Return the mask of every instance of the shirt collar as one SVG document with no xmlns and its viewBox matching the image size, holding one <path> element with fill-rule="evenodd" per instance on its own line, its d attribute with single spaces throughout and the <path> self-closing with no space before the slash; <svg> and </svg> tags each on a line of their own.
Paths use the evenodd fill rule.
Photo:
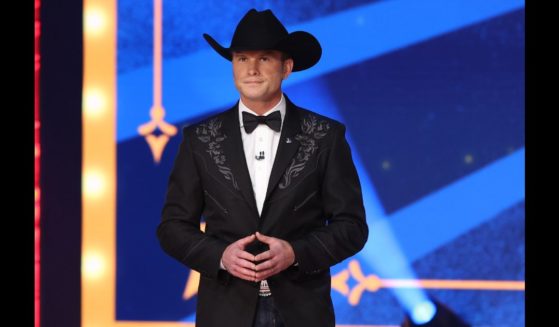
<svg viewBox="0 0 559 327">
<path fill-rule="evenodd" d="M 283 93 L 282 94 L 280 101 L 272 108 L 265 113 L 264 116 L 266 116 L 270 114 L 275 111 L 280 111 L 282 123 L 282 129 L 286 110 L 286 102 Z M 245 127 L 243 125 L 242 112 L 245 111 L 254 115 L 259 115 L 253 111 L 246 106 L 242 101 L 243 100 L 239 99 L 239 109 L 238 113 L 241 130 Z"/>
</svg>

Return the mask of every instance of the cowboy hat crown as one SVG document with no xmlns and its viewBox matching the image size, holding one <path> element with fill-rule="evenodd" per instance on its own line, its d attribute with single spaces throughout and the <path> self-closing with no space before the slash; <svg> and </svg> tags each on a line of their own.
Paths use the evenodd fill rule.
<svg viewBox="0 0 559 327">
<path fill-rule="evenodd" d="M 322 53 L 322 49 L 318 41 L 312 34 L 302 31 L 298 31 L 289 33 L 283 25 L 269 9 L 259 12 L 254 9 L 250 9 L 245 15 L 238 24 L 236 28 L 229 48 L 222 47 L 216 40 L 206 33 L 203 36 L 213 49 L 223 57 L 230 61 L 232 60 L 232 54 L 234 51 L 253 50 L 277 50 L 287 53 L 293 60 L 294 64 L 293 71 L 299 71 L 307 69 L 315 65 L 319 60 Z"/>
</svg>

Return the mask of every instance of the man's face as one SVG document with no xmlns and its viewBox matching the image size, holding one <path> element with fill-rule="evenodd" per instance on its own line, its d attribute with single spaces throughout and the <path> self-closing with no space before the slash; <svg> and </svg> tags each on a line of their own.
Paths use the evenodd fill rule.
<svg viewBox="0 0 559 327">
<path fill-rule="evenodd" d="M 282 80 L 288 77 L 292 70 L 293 66 L 293 59 L 282 60 L 282 54 L 278 51 L 273 50 L 271 51 L 248 51 L 234 52 L 232 58 L 235 85 L 241 96 L 243 103 L 248 104 L 272 104 L 281 98 L 281 86 Z"/>
</svg>

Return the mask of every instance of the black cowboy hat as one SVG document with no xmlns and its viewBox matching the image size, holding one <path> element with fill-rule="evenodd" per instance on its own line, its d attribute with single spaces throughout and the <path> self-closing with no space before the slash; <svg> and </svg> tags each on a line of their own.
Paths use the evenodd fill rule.
<svg viewBox="0 0 559 327">
<path fill-rule="evenodd" d="M 276 50 L 284 52 L 293 58 L 294 64 L 293 71 L 300 71 L 310 68 L 318 62 L 322 53 L 322 49 L 319 42 L 314 36 L 307 32 L 299 31 L 288 33 L 286 29 L 270 10 L 266 10 L 259 12 L 251 8 L 238 24 L 233 36 L 231 44 L 229 48 L 223 47 L 208 34 L 203 34 L 203 36 L 213 49 L 226 59 L 232 61 L 232 51 L 255 50 Z"/>
</svg>

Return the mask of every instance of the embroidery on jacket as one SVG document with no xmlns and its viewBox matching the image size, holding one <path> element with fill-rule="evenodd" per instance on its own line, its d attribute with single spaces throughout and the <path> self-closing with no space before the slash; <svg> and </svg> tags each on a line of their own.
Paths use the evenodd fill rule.
<svg viewBox="0 0 559 327">
<path fill-rule="evenodd" d="M 219 118 L 214 118 L 206 123 L 201 124 L 196 127 L 196 133 L 199 140 L 207 145 L 207 152 L 218 168 L 218 170 L 224 177 L 224 178 L 232 183 L 235 189 L 239 190 L 237 182 L 230 168 L 226 164 L 226 157 L 223 152 L 223 148 L 221 144 L 228 136 L 221 132 L 222 122 Z"/>
<path fill-rule="evenodd" d="M 328 132 L 330 128 L 330 124 L 325 120 L 320 119 L 316 116 L 312 114 L 308 114 L 308 116 L 303 119 L 301 123 L 301 132 L 295 136 L 295 139 L 300 142 L 300 146 L 296 155 L 292 160 L 289 166 L 285 172 L 279 185 L 278 185 L 280 189 L 286 189 L 291 183 L 305 167 L 306 164 L 311 156 L 318 148 L 318 140 L 324 137 Z"/>
</svg>

